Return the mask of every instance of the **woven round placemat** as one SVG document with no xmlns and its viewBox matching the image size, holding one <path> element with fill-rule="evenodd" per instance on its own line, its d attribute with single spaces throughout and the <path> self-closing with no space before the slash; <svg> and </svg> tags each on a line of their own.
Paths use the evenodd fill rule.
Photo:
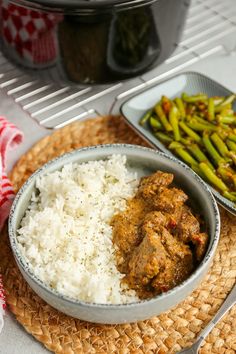
<svg viewBox="0 0 236 354">
<path fill-rule="evenodd" d="M 99 325 L 85 322 L 72 318 L 61 313 L 49 306 L 34 293 L 23 279 L 15 263 L 9 245 L 6 227 L 0 238 L 0 272 L 2 272 L 9 308 L 26 330 L 53 352 L 69 354 L 76 353 L 118 353 L 122 354 L 131 353 L 174 353 L 194 342 L 197 335 L 206 325 L 220 306 L 233 286 L 236 278 L 236 218 L 221 210 L 222 224 L 220 242 L 211 268 L 201 285 L 188 298 L 173 309 L 149 320 L 133 324 L 117 325 Z M 106 143 L 113 143 L 122 142 L 146 145 L 123 121 L 121 117 L 99 117 L 94 119 L 75 123 L 55 132 L 51 135 L 41 140 L 21 158 L 11 173 L 11 179 L 17 191 L 30 174 L 47 161 L 70 150 L 84 146 Z M 200 351 L 201 354 L 209 353 L 230 354 L 236 353 L 236 307 L 234 307 L 210 333 Z"/>
</svg>

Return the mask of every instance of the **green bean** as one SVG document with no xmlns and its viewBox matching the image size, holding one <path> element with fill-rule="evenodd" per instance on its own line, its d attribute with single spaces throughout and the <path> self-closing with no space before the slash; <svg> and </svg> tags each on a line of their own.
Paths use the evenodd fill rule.
<svg viewBox="0 0 236 354">
<path fill-rule="evenodd" d="M 197 115 L 193 115 L 192 117 L 190 116 L 188 120 L 194 119 L 195 120 L 199 122 L 200 123 L 204 124 L 208 126 L 214 126 L 213 124 L 209 122 L 204 118 Z"/>
<path fill-rule="evenodd" d="M 216 106 L 215 109 L 215 113 L 220 113 L 225 109 L 231 109 L 231 104 L 224 104 L 224 102 L 222 103 L 221 104 Z"/>
<path fill-rule="evenodd" d="M 202 141 L 201 140 L 201 137 L 190 128 L 183 122 L 181 122 L 183 121 L 179 122 L 179 125 L 184 132 L 190 137 L 194 140 L 198 142 Z"/>
<path fill-rule="evenodd" d="M 219 124 L 236 124 L 236 120 L 234 116 L 225 116 L 217 115 L 216 119 Z"/>
<path fill-rule="evenodd" d="M 217 172 L 222 178 L 226 183 L 233 183 L 235 189 L 236 185 L 236 175 L 235 175 L 233 170 L 229 167 L 225 167 L 221 166 L 217 169 Z"/>
<path fill-rule="evenodd" d="M 232 131 L 232 127 L 224 123 L 220 123 L 222 124 L 220 125 L 222 129 L 229 132 L 230 131 Z"/>
<path fill-rule="evenodd" d="M 207 111 L 208 103 L 207 99 L 206 101 L 200 101 L 196 103 L 196 105 L 197 109 L 201 112 L 199 113 L 206 113 Z"/>
<path fill-rule="evenodd" d="M 222 110 L 221 113 L 222 116 L 234 116 L 234 112 L 232 108 L 226 108 Z"/>
<path fill-rule="evenodd" d="M 175 100 L 177 107 L 179 111 L 181 119 L 182 117 L 183 119 L 186 115 L 185 107 L 182 99 L 177 97 Z"/>
<path fill-rule="evenodd" d="M 203 119 L 205 120 L 203 121 L 206 121 L 206 117 L 205 119 L 206 112 L 197 112 L 199 116 Z"/>
<path fill-rule="evenodd" d="M 222 97 L 215 96 L 216 97 L 213 97 L 215 107 L 216 106 L 220 104 L 224 101 L 224 98 Z"/>
<path fill-rule="evenodd" d="M 163 95 L 161 98 L 161 108 L 162 108 L 164 113 L 168 116 L 168 115 L 170 112 L 171 108 L 173 104 L 171 100 L 167 97 Z"/>
<path fill-rule="evenodd" d="M 183 148 L 184 147 L 181 143 L 176 141 L 172 141 L 168 147 L 169 149 L 173 150 L 177 148 Z"/>
<path fill-rule="evenodd" d="M 226 145 L 222 139 L 221 139 L 217 133 L 213 133 L 211 136 L 211 139 L 222 156 L 224 157 L 228 156 L 229 151 Z"/>
<path fill-rule="evenodd" d="M 211 98 L 209 98 L 208 103 L 208 119 L 209 121 L 213 121 L 215 118 L 215 111 L 214 100 L 211 96 Z"/>
<path fill-rule="evenodd" d="M 192 129 L 198 131 L 206 131 L 204 130 L 213 131 L 217 131 L 217 127 L 212 124 L 211 125 L 209 124 L 205 124 L 201 123 L 194 119 L 192 119 L 186 124 Z"/>
<path fill-rule="evenodd" d="M 236 95 L 235 97 L 235 94 L 233 94 L 229 96 L 223 101 L 224 106 L 225 105 L 232 104 L 235 99 Z"/>
<path fill-rule="evenodd" d="M 227 125 L 226 127 L 222 124 L 219 126 L 217 126 L 217 132 L 223 141 L 224 140 L 227 138 L 228 138 L 229 133 L 231 130 Z"/>
<path fill-rule="evenodd" d="M 232 192 L 224 191 L 223 194 L 223 196 L 233 202 L 236 202 L 236 197 Z"/>
<path fill-rule="evenodd" d="M 182 100 L 188 103 L 193 103 L 201 101 L 207 100 L 207 95 L 203 94 L 201 94 L 189 96 L 185 93 L 183 93 L 182 96 Z"/>
<path fill-rule="evenodd" d="M 147 111 L 143 116 L 139 122 L 139 124 L 143 126 L 149 119 L 151 116 L 153 111 L 151 110 L 153 109 L 151 109 Z"/>
<path fill-rule="evenodd" d="M 227 137 L 229 137 L 227 138 L 233 141 L 236 142 L 236 135 L 232 133 L 229 133 Z"/>
<path fill-rule="evenodd" d="M 167 132 L 172 131 L 173 129 L 169 122 L 168 121 L 166 116 L 161 106 L 161 105 L 157 104 L 159 105 L 156 105 L 154 109 L 155 109 L 155 111 L 161 122 Z"/>
<path fill-rule="evenodd" d="M 163 95 L 161 101 L 161 105 L 164 112 L 164 113 L 168 115 L 172 106 L 172 102 L 171 101 L 168 97 Z"/>
<path fill-rule="evenodd" d="M 231 109 L 232 104 L 235 99 L 235 95 L 233 95 L 235 94 L 231 95 L 224 99 L 224 101 L 219 104 L 215 107 L 215 112 L 220 112 L 224 109 Z"/>
<path fill-rule="evenodd" d="M 236 143 L 228 139 L 226 139 L 226 143 L 229 149 L 235 152 L 236 152 Z"/>
<path fill-rule="evenodd" d="M 149 120 L 149 122 L 151 126 L 154 130 L 159 130 L 163 129 L 163 127 L 161 123 L 160 123 L 158 119 L 157 119 L 152 116 L 151 116 Z"/>
<path fill-rule="evenodd" d="M 188 146 L 188 149 L 196 159 L 200 162 L 205 162 L 213 171 L 214 169 L 214 167 L 208 159 L 207 157 L 202 151 L 197 144 L 193 144 Z"/>
<path fill-rule="evenodd" d="M 176 154 L 180 156 L 183 161 L 192 166 L 192 165 L 196 165 L 197 166 L 198 164 L 196 160 L 183 148 L 181 147 L 177 148 L 176 147 L 175 152 L 178 153 Z"/>
<path fill-rule="evenodd" d="M 223 181 L 219 178 L 217 176 L 208 166 L 206 163 L 202 162 L 198 165 L 205 176 L 209 181 L 211 183 L 218 189 L 223 191 L 223 192 L 228 190 L 228 188 Z"/>
<path fill-rule="evenodd" d="M 236 98 L 236 94 L 229 95 L 228 97 L 221 97 L 217 96 L 209 97 L 203 93 L 199 93 L 191 96 L 184 92 L 181 97 L 176 97 L 172 100 L 166 96 L 162 96 L 161 100 L 141 118 L 139 123 L 144 126 L 147 122 L 155 137 L 164 144 L 195 171 L 199 175 L 206 180 L 226 197 L 236 203 L 236 113 L 233 108 L 233 104 Z"/>
<path fill-rule="evenodd" d="M 191 116 L 193 114 L 196 112 L 196 106 L 193 104 L 187 104 L 186 109 L 186 114 Z"/>
<path fill-rule="evenodd" d="M 166 134 L 162 132 L 155 132 L 154 134 L 158 139 L 164 143 L 170 143 L 174 140 Z"/>
<path fill-rule="evenodd" d="M 200 166 L 195 165 L 191 165 L 192 170 L 198 174 L 202 179 L 205 179 L 205 175 L 204 175 L 199 167 Z"/>
<path fill-rule="evenodd" d="M 189 138 L 185 138 L 181 137 L 180 142 L 183 144 L 189 146 L 187 145 L 191 144 L 192 140 Z"/>
<path fill-rule="evenodd" d="M 173 129 L 173 132 L 175 140 L 178 141 L 181 139 L 180 130 L 179 132 L 178 115 L 178 110 L 176 106 L 172 106 L 172 107 L 169 114 L 169 121 Z"/>
<path fill-rule="evenodd" d="M 204 132 L 202 140 L 205 147 L 209 154 L 212 158 L 216 164 L 217 165 L 218 165 L 223 162 L 225 162 L 224 160 L 219 154 L 212 144 L 209 138 L 209 137 L 208 133 Z"/>
<path fill-rule="evenodd" d="M 229 154 L 229 156 L 232 160 L 234 165 L 236 166 L 236 153 L 234 151 L 230 151 Z"/>
</svg>

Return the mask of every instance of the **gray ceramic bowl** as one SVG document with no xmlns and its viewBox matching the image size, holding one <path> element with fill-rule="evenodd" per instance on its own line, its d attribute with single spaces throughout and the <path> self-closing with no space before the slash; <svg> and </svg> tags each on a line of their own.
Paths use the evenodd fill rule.
<svg viewBox="0 0 236 354">
<path fill-rule="evenodd" d="M 117 144 L 118 145 L 104 145 L 81 149 L 64 155 L 48 163 L 32 175 L 23 186 L 18 193 L 13 203 L 9 219 L 9 234 L 11 246 L 18 266 L 23 276 L 34 291 L 50 305 L 67 314 L 80 319 L 93 322 L 111 324 L 131 322 L 146 319 L 159 314 L 169 309 L 184 299 L 190 293 L 195 289 L 206 273 L 209 267 L 215 252 L 219 238 L 220 228 L 220 218 L 218 208 L 214 198 L 206 184 L 193 172 L 186 165 L 174 158 L 154 150 L 137 146 Z M 32 272 L 29 266 L 21 254 L 18 246 L 17 237 L 17 232 L 22 218 L 29 203 L 32 193 L 35 188 L 35 181 L 36 177 L 47 172 L 51 172 L 62 168 L 66 163 L 77 162 L 81 163 L 89 160 L 104 159 L 112 154 L 126 154 L 129 168 L 137 171 L 140 176 L 149 174 L 158 169 L 173 173 L 175 176 L 175 181 L 190 197 L 199 208 L 204 216 L 210 238 L 208 249 L 204 258 L 199 266 L 188 279 L 178 286 L 167 292 L 157 296 L 151 299 L 129 304 L 121 305 L 107 305 L 103 304 L 87 303 L 64 296 L 53 290 L 43 283 Z"/>
</svg>

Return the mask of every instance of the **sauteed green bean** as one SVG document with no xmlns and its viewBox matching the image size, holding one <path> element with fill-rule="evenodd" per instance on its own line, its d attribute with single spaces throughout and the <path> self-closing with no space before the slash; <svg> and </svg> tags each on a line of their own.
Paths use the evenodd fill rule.
<svg viewBox="0 0 236 354">
<path fill-rule="evenodd" d="M 197 173 L 220 192 L 225 197 L 236 204 L 236 113 L 233 109 L 233 104 L 236 98 L 234 94 L 227 97 L 209 97 L 205 94 L 201 93 L 194 95 L 189 95 L 185 92 L 181 96 L 173 99 L 163 96 L 140 120 L 140 125 L 148 127 L 153 132 L 154 136 L 164 144 L 169 149 L 186 163 Z"/>
</svg>

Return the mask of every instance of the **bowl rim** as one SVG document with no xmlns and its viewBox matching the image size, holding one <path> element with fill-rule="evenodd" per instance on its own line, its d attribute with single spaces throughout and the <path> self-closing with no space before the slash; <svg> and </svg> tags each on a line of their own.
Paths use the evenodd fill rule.
<svg viewBox="0 0 236 354">
<path fill-rule="evenodd" d="M 215 253 L 219 241 L 220 233 L 220 213 L 215 199 L 211 191 L 206 183 L 189 167 L 184 163 L 174 157 L 154 149 L 131 144 L 103 144 L 99 145 L 80 148 L 64 154 L 49 161 L 37 170 L 26 180 L 17 193 L 11 207 L 8 223 L 8 229 L 10 244 L 16 263 L 31 280 L 42 289 L 52 296 L 56 298 L 71 304 L 94 308 L 112 309 L 116 310 L 121 308 L 125 309 L 129 307 L 133 308 L 141 305 L 154 303 L 165 298 L 171 297 L 173 294 L 181 292 L 181 290 L 191 284 L 193 281 L 198 279 L 199 275 L 203 272 L 211 261 Z M 147 152 L 171 161 L 180 166 L 181 169 L 185 169 L 193 179 L 194 178 L 204 191 L 211 203 L 215 218 L 214 223 L 215 232 L 212 237 L 212 244 L 209 245 L 204 257 L 201 262 L 191 275 L 183 282 L 171 289 L 152 298 L 137 301 L 128 303 L 114 304 L 109 304 L 89 302 L 78 300 L 72 297 L 62 294 L 56 290 L 51 288 L 41 280 L 34 274 L 26 260 L 19 249 L 18 244 L 16 227 L 14 227 L 14 222 L 17 217 L 15 214 L 15 210 L 18 203 L 29 186 L 35 179 L 40 174 L 46 171 L 48 167 L 52 166 L 57 163 L 64 160 L 64 165 L 71 162 L 65 162 L 71 156 L 75 156 L 87 151 L 101 149 L 110 149 L 111 151 L 104 153 L 108 156 L 112 154 L 119 154 L 119 151 L 114 151 L 120 148 L 124 148 L 128 150 L 138 150 Z M 73 163 L 77 163 L 75 160 Z"/>
</svg>

